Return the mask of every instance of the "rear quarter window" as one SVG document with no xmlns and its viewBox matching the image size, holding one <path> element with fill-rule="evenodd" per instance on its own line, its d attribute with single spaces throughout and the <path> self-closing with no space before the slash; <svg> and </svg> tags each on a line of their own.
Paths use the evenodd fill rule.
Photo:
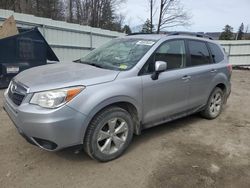
<svg viewBox="0 0 250 188">
<path fill-rule="evenodd" d="M 209 51 L 205 42 L 200 41 L 190 40 L 189 42 L 188 40 L 189 53 L 190 51 L 191 64 L 188 66 L 194 66 L 205 65 L 210 63 L 210 56 Z"/>
<path fill-rule="evenodd" d="M 221 52 L 221 48 L 217 45 L 212 43 L 208 43 L 208 45 L 210 49 L 212 57 L 214 63 L 218 63 L 222 61 L 224 59 L 224 55 L 222 51 Z"/>
</svg>

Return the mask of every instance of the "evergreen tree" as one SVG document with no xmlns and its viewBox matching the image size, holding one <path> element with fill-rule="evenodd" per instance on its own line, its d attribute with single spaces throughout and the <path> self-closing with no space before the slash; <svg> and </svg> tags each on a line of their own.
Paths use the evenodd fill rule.
<svg viewBox="0 0 250 188">
<path fill-rule="evenodd" d="M 129 26 L 130 25 L 125 25 L 122 30 L 122 32 L 125 32 L 127 34 L 131 34 L 132 32 Z"/>
<path fill-rule="evenodd" d="M 232 40 L 234 35 L 233 32 L 233 27 L 229 26 L 231 25 L 226 25 L 223 30 L 223 31 L 220 36 L 219 39 L 220 40 Z"/>
<path fill-rule="evenodd" d="M 240 26 L 238 31 L 236 40 L 242 40 L 244 33 L 244 25 L 243 22 Z"/>
<path fill-rule="evenodd" d="M 152 28 L 151 23 L 151 22 L 148 18 L 144 24 L 143 24 L 141 32 L 144 33 L 151 33 Z"/>
</svg>

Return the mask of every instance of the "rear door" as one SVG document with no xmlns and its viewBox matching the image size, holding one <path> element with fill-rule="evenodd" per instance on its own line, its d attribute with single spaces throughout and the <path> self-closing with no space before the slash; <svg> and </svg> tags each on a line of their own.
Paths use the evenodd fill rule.
<svg viewBox="0 0 250 188">
<path fill-rule="evenodd" d="M 189 106 L 190 109 L 195 108 L 197 108 L 207 103 L 207 100 L 210 93 L 210 84 L 213 78 L 216 73 L 216 70 L 214 69 L 214 65 L 211 58 L 208 47 L 206 42 L 197 40 L 187 40 L 187 45 L 189 53 L 189 60 L 187 65 L 188 69 L 187 70 L 188 74 L 190 77 L 190 90 L 188 102 Z"/>
</svg>

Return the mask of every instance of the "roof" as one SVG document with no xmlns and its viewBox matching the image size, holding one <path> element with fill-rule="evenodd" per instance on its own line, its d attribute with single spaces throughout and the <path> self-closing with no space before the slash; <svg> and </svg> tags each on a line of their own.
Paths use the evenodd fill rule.
<svg viewBox="0 0 250 188">
<path fill-rule="evenodd" d="M 137 38 L 141 39 L 154 40 L 159 40 L 163 38 L 164 37 L 166 37 L 166 35 L 162 34 L 134 34 L 130 35 L 127 35 L 126 38 Z"/>
<path fill-rule="evenodd" d="M 135 33 L 125 36 L 131 38 L 136 38 L 150 40 L 159 40 L 163 38 L 169 37 L 174 38 L 188 38 L 204 40 L 210 41 L 214 39 L 210 36 L 204 34 L 189 32 L 173 32 L 175 33 L 163 34 L 151 34 Z"/>
</svg>

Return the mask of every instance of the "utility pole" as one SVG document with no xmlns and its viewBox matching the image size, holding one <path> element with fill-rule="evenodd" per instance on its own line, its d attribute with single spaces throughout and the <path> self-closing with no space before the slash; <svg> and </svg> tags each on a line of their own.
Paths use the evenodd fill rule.
<svg viewBox="0 0 250 188">
<path fill-rule="evenodd" d="M 153 30 L 153 0 L 150 0 L 150 31 L 152 34 Z"/>
<path fill-rule="evenodd" d="M 160 4 L 160 8 L 159 19 L 158 24 L 157 33 L 158 35 L 160 31 L 160 27 L 162 18 L 162 10 L 164 6 L 163 1 L 164 0 L 161 0 Z"/>
</svg>

